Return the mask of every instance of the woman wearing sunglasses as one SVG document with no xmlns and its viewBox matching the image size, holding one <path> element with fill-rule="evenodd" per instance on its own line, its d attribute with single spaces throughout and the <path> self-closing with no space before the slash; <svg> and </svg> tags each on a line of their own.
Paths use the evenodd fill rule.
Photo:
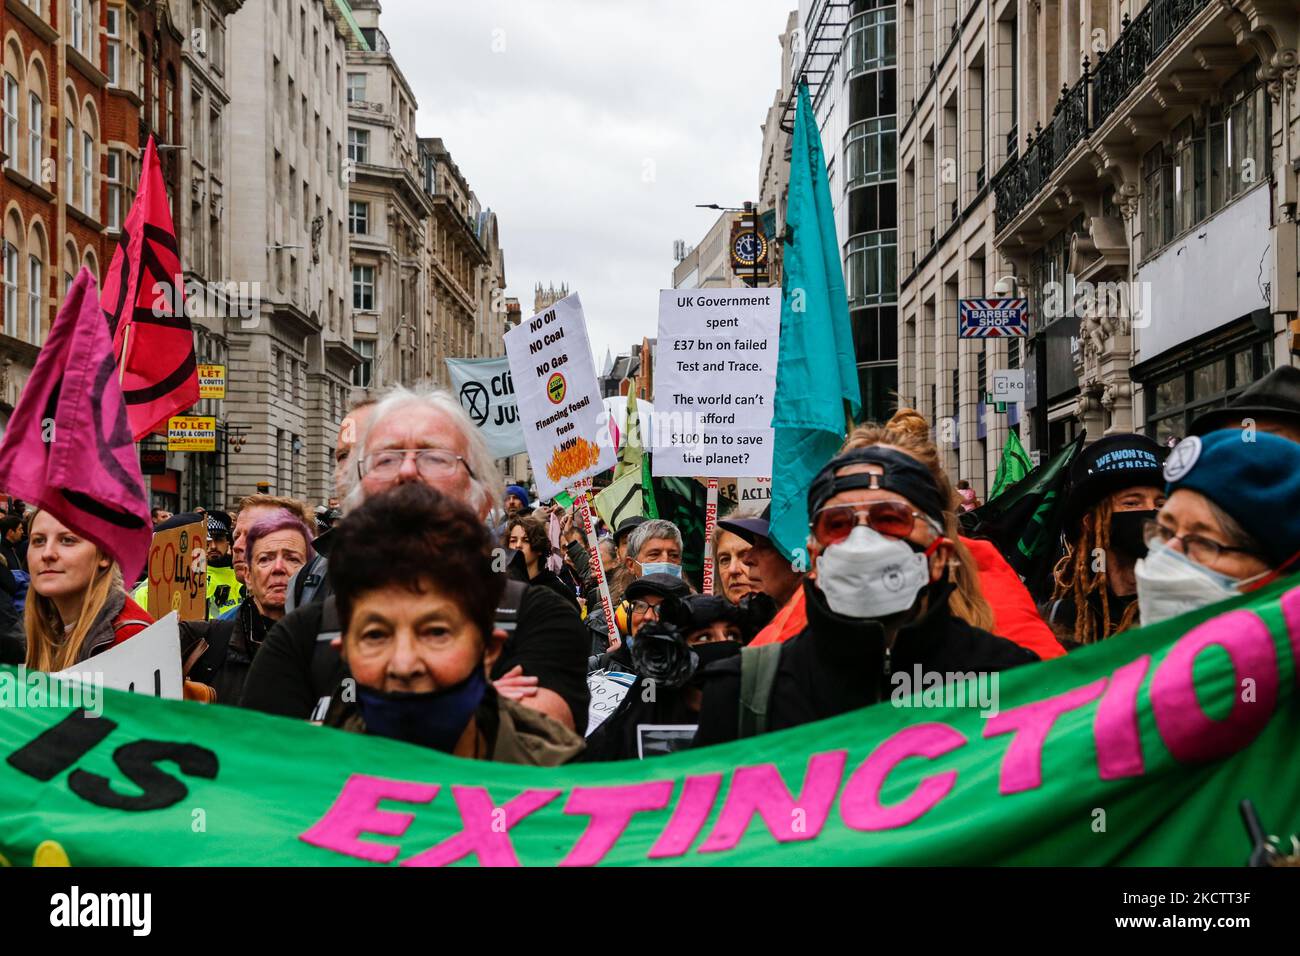
<svg viewBox="0 0 1300 956">
<path fill-rule="evenodd" d="M 1155 518 L 1146 525 L 1147 556 L 1136 562 L 1135 571 L 1140 620 L 1147 625 L 1260 588 L 1300 565 L 1300 444 L 1260 431 L 1246 441 L 1238 428 L 1185 438 L 1172 451 L 1164 466 L 1168 497 Z"/>
<path fill-rule="evenodd" d="M 1034 652 L 975 627 L 953 613 L 949 603 L 956 587 L 948 576 L 954 545 L 945 531 L 945 517 L 951 506 L 928 469 L 914 458 L 894 448 L 876 446 L 850 450 L 833 459 L 814 479 L 808 494 L 811 533 L 807 544 L 813 572 L 804 583 L 808 623 L 797 636 L 782 644 L 756 648 L 705 671 L 705 693 L 696 746 L 792 727 L 841 714 L 889 698 L 900 684 L 893 675 L 938 674 L 941 680 L 956 673 L 997 671 L 1038 660 Z M 770 655 L 776 667 L 766 680 L 760 658 Z"/>
</svg>

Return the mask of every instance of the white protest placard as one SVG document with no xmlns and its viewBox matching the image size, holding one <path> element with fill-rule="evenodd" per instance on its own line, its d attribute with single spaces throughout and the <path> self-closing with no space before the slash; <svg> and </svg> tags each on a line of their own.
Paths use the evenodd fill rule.
<svg viewBox="0 0 1300 956">
<path fill-rule="evenodd" d="M 608 415 L 603 404 L 579 296 L 573 293 L 504 334 L 504 342 L 514 384 L 524 438 L 540 498 L 547 499 L 615 465 L 615 449 L 600 437 L 609 435 Z"/>
<path fill-rule="evenodd" d="M 476 359 L 445 358 L 445 362 L 451 382 L 452 391 L 458 397 L 463 408 L 480 431 L 493 457 L 505 458 L 526 450 L 519 421 L 512 376 L 507 359 L 503 357 Z"/>
<path fill-rule="evenodd" d="M 173 611 L 149 627 L 112 648 L 58 673 L 65 678 L 84 680 L 99 680 L 108 688 L 168 699 L 183 700 L 183 684 L 178 622 L 178 614 Z"/>
<path fill-rule="evenodd" d="M 738 502 L 740 506 L 747 506 L 753 504 L 765 505 L 770 503 L 772 495 L 772 481 L 770 476 L 738 479 Z"/>
<path fill-rule="evenodd" d="M 705 290 L 661 290 L 655 380 L 656 440 L 652 464 L 654 475 L 677 476 L 757 477 L 772 474 L 773 430 L 770 426 L 777 366 L 780 325 L 781 290 L 777 288 L 722 288 Z"/>
</svg>

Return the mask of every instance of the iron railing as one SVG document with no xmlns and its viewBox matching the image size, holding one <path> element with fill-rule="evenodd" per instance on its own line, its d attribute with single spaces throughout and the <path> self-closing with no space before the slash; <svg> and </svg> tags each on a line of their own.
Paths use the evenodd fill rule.
<svg viewBox="0 0 1300 956">
<path fill-rule="evenodd" d="M 1152 61 L 1177 38 L 1184 27 L 1211 0 L 1153 0 L 1131 22 L 1126 14 L 1121 33 L 1114 46 L 1099 57 L 1094 69 L 1085 56 L 1081 79 L 1072 87 L 1064 86 L 1047 128 L 1036 127 L 1034 134 L 1027 137 L 1023 155 L 1017 155 L 1015 127 L 1008 133 L 1007 162 L 992 181 L 996 197 L 995 226 L 999 231 L 1020 213 L 1076 145 L 1111 116 L 1145 75 Z"/>
</svg>

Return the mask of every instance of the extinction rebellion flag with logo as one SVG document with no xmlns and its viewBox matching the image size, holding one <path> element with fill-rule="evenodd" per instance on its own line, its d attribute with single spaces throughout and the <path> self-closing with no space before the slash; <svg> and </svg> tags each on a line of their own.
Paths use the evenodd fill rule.
<svg viewBox="0 0 1300 956">
<path fill-rule="evenodd" d="M 123 225 L 121 237 L 102 285 L 102 304 L 112 335 L 131 431 L 136 442 L 167 421 L 169 417 L 190 408 L 200 397 L 191 323 L 184 307 L 183 281 L 176 238 L 154 140 L 151 136 L 145 151 L 139 191 Z"/>
<path fill-rule="evenodd" d="M 812 724 L 748 740 L 637 761 L 543 769 L 470 761 L 384 739 L 370 738 L 243 710 L 106 691 L 99 717 L 23 698 L 32 678 L 0 668 L 0 855 L 25 866 L 45 840 L 58 842 L 73 865 L 680 865 L 1244 865 L 1252 849 L 1237 807 L 1250 798 L 1270 834 L 1300 830 L 1300 775 L 1290 771 L 1300 747 L 1296 660 L 1300 650 L 1300 576 L 1251 595 L 1098 643 L 1069 656 L 1000 673 L 992 707 L 962 705 L 925 680 L 919 693 Z"/>
<path fill-rule="evenodd" d="M 463 408 L 477 427 L 493 458 L 508 457 L 526 451 L 508 359 L 502 357 L 478 359 L 445 359 L 453 393 L 457 395 Z"/>
</svg>

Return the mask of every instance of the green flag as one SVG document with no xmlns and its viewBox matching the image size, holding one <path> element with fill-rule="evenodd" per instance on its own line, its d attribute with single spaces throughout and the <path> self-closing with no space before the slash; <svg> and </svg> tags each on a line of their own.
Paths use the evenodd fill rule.
<svg viewBox="0 0 1300 956">
<path fill-rule="evenodd" d="M 26 867 L 42 841 L 57 840 L 74 866 L 580 865 L 736 866 L 1031 865 L 1243 866 L 1252 850 L 1236 806 L 1252 799 L 1266 830 L 1286 845 L 1300 826 L 1300 774 L 1291 772 L 1300 743 L 1296 656 L 1300 651 L 1300 575 L 1247 595 L 1084 648 L 1065 657 L 941 687 L 896 685 L 893 699 L 837 717 L 741 741 L 634 761 L 541 768 L 463 759 L 383 738 L 362 736 L 241 709 L 105 691 L 82 712 L 69 700 L 32 700 L 33 673 L 0 667 L 0 857 Z"/>
<path fill-rule="evenodd" d="M 615 481 L 630 473 L 639 474 L 643 455 L 643 447 L 640 433 L 638 408 L 636 394 L 636 381 L 632 379 L 629 384 L 624 440 L 614 472 Z"/>
<path fill-rule="evenodd" d="M 625 474 L 593 497 L 592 502 L 594 508 L 611 531 L 617 530 L 620 524 L 629 518 L 643 514 L 641 475 L 639 471 Z"/>
<path fill-rule="evenodd" d="M 703 568 L 705 511 L 707 503 L 707 489 L 698 481 L 689 477 L 654 477 L 651 482 L 658 517 L 673 522 L 682 534 L 683 540 L 682 566 L 684 571 L 698 578 Z"/>
<path fill-rule="evenodd" d="M 988 497 L 989 502 L 993 500 L 1009 487 L 1024 478 L 1033 468 L 1032 462 L 1015 432 L 1011 431 L 1007 436 L 993 486 Z"/>
<path fill-rule="evenodd" d="M 856 418 L 861 406 L 857 368 L 828 178 L 816 120 L 806 82 L 800 82 L 792 144 L 783 256 L 781 331 L 772 423 L 774 438 L 771 528 L 773 540 L 785 556 L 793 560 L 804 548 L 808 534 L 807 491 L 814 475 L 837 451 L 846 435 L 846 412 Z"/>
<path fill-rule="evenodd" d="M 1071 463 L 1082 447 L 1086 432 L 1082 434 L 1042 466 L 1036 468 L 984 505 L 959 517 L 966 536 L 991 540 L 1039 602 L 1047 600 L 1052 590 L 1052 570 L 1059 555 L 1063 500 Z"/>
</svg>

